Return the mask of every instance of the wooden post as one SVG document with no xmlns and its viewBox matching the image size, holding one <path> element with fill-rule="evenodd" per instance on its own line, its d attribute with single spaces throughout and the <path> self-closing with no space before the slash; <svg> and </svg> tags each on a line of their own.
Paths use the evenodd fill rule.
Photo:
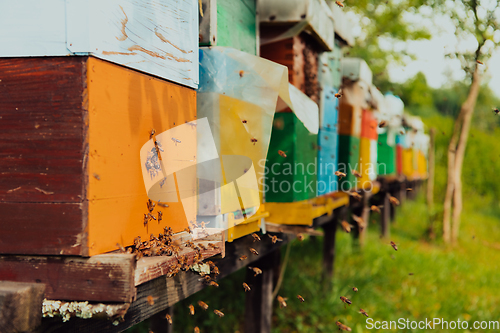
<svg viewBox="0 0 500 333">
<path fill-rule="evenodd" d="M 250 286 L 251 290 L 246 295 L 246 304 L 244 330 L 245 333 L 271 333 L 272 309 L 273 301 L 272 297 L 273 289 L 273 283 L 275 272 L 275 267 L 279 265 L 280 257 L 280 251 L 278 249 L 253 263 L 251 267 L 256 267 L 262 270 L 262 274 L 255 276 L 254 270 L 248 269 L 247 272 L 245 282 Z"/>
<path fill-rule="evenodd" d="M 323 256 L 323 280 L 325 285 L 329 285 L 334 273 L 335 250 L 335 246 L 336 234 L 340 208 L 334 212 L 332 220 L 322 226 L 324 233 Z M 342 209 L 347 207 L 343 207 Z"/>
<path fill-rule="evenodd" d="M 389 198 L 390 194 L 388 192 L 384 192 L 383 194 L 382 192 L 382 203 L 383 207 L 381 209 L 381 236 L 384 238 L 390 238 L 390 229 L 391 209 L 392 211 L 391 204 Z"/>
<path fill-rule="evenodd" d="M 151 317 L 150 316 L 149 323 L 149 330 L 155 333 L 173 333 L 173 325 L 170 325 L 167 320 L 166 317 L 167 314 L 171 316 L 172 320 L 173 319 L 174 309 L 173 305 L 172 307 L 169 307 L 164 310 L 157 313 Z"/>
<path fill-rule="evenodd" d="M 25 283 L 5 281 L 0 281 L 0 332 L 4 333 L 32 331 L 41 324 L 42 314 L 42 304 L 44 296 L 45 285 L 40 283 Z"/>
<path fill-rule="evenodd" d="M 354 221 L 353 222 L 356 227 L 351 232 L 354 238 L 353 246 L 357 247 L 362 248 L 364 245 L 368 223 L 369 215 L 370 213 L 369 200 L 371 196 L 371 192 L 364 192 L 363 197 L 361 203 L 352 209 L 352 213 L 357 216 L 363 219 L 363 224 L 360 224 Z"/>
</svg>

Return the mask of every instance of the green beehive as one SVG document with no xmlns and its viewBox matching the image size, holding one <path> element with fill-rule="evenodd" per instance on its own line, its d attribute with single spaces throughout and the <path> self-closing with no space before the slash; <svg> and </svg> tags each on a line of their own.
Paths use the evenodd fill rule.
<svg viewBox="0 0 500 333">
<path fill-rule="evenodd" d="M 392 175 L 396 173 L 396 152 L 395 141 L 392 146 L 388 144 L 388 136 L 387 132 L 379 135 L 378 138 L 377 161 L 378 175 Z"/>
<path fill-rule="evenodd" d="M 346 173 L 346 177 L 339 179 L 339 190 L 344 191 L 348 191 L 356 187 L 357 179 L 351 172 L 353 170 L 359 171 L 360 138 L 353 136 L 343 135 L 339 135 L 339 149 L 338 170 L 342 172 Z"/>
<path fill-rule="evenodd" d="M 200 46 L 219 46 L 230 47 L 255 55 L 257 51 L 256 24 L 256 0 L 202 0 L 202 5 L 203 17 L 200 11 L 199 22 L 199 30 Z"/>
<path fill-rule="evenodd" d="M 266 164 L 265 197 L 266 202 L 292 202 L 310 199 L 316 196 L 316 182 L 317 178 L 316 171 L 317 142 L 318 138 L 317 134 L 311 134 L 297 117 L 294 113 L 276 113 L 274 117 L 273 126 Z M 280 155 L 279 150 L 285 153 Z"/>
</svg>

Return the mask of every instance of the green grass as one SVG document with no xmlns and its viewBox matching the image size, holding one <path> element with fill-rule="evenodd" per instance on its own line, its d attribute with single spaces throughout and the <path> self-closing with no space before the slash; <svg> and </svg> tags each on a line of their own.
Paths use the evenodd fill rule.
<svg viewBox="0 0 500 333">
<path fill-rule="evenodd" d="M 447 247 L 438 241 L 430 243 L 426 238 L 429 218 L 421 195 L 416 201 L 408 201 L 401 208 L 391 229 L 391 239 L 399 245 L 396 253 L 388 241 L 379 239 L 379 225 L 371 223 L 363 252 L 353 251 L 351 235 L 338 231 L 336 245 L 337 255 L 333 285 L 326 290 L 321 280 L 322 239 L 294 242 L 282 287 L 278 294 L 288 298 L 288 307 L 280 310 L 276 301 L 273 316 L 273 332 L 333 332 L 337 330 L 335 323 L 338 319 L 352 328 L 353 332 L 370 332 L 365 327 L 365 318 L 357 312 L 361 307 L 375 320 L 386 321 L 407 318 L 411 320 L 422 320 L 438 317 L 447 320 L 469 320 L 471 325 L 474 320 L 500 320 L 500 293 L 498 272 L 500 272 L 500 220 L 494 210 L 478 210 L 480 202 L 465 202 L 459 245 Z M 202 332 L 243 332 L 243 323 L 245 296 L 241 286 L 246 272 L 240 271 L 221 281 L 219 289 L 206 289 L 177 304 L 175 308 L 174 324 L 176 332 L 192 332 L 194 326 L 199 326 Z M 212 309 L 219 308 L 227 315 L 221 320 L 211 312 L 203 313 L 198 307 L 195 316 L 188 315 L 187 305 L 196 303 L 200 299 L 208 303 Z M 339 296 L 346 296 L 352 300 L 352 306 L 344 308 Z M 301 295 L 307 300 L 303 304 L 295 297 Z M 352 289 L 353 285 L 360 290 L 356 294 Z M 136 327 L 135 332 L 145 332 Z"/>
</svg>

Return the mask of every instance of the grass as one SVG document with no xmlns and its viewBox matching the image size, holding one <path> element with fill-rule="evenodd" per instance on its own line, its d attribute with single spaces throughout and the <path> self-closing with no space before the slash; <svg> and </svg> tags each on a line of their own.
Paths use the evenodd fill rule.
<svg viewBox="0 0 500 333">
<path fill-rule="evenodd" d="M 362 307 L 374 320 L 387 321 L 405 318 L 416 320 L 439 318 L 450 321 L 468 320 L 470 325 L 476 320 L 500 320 L 500 295 L 498 273 L 500 269 L 500 220 L 496 211 L 491 209 L 480 211 L 480 201 L 467 201 L 464 208 L 459 245 L 447 246 L 439 242 L 429 242 L 426 236 L 429 218 L 422 196 L 415 201 L 407 201 L 397 214 L 397 218 L 391 229 L 391 239 L 399 245 L 396 253 L 387 240 L 380 240 L 378 224 L 371 224 L 363 251 L 353 251 L 351 235 L 339 231 L 337 235 L 337 255 L 333 285 L 326 290 L 321 280 L 322 238 L 294 242 L 280 295 L 288 298 L 288 307 L 280 310 L 276 301 L 273 316 L 273 332 L 333 332 L 337 330 L 335 323 L 338 319 L 352 328 L 353 332 L 373 332 L 365 328 L 365 317 L 357 312 Z M 192 332 L 195 325 L 200 327 L 202 332 L 243 332 L 243 323 L 245 298 L 241 285 L 244 279 L 245 271 L 241 270 L 221 281 L 219 290 L 206 289 L 177 304 L 175 308 L 174 324 L 176 332 Z M 227 314 L 221 320 L 210 311 L 204 313 L 198 307 L 195 316 L 189 316 L 187 306 L 201 300 L 208 303 L 212 310 L 217 307 Z M 346 296 L 352 300 L 352 306 L 344 308 L 339 296 Z M 131 328 L 130 332 L 147 332 L 146 324 Z M 424 331 L 398 328 L 397 332 Z M 303 304 L 295 297 L 301 295 L 307 300 Z M 353 285 L 360 290 L 356 294 L 352 289 Z"/>
</svg>

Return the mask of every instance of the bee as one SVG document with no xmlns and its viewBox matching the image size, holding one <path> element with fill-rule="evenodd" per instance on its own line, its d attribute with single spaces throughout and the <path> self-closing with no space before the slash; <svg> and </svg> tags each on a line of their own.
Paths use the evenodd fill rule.
<svg viewBox="0 0 500 333">
<path fill-rule="evenodd" d="M 189 226 L 185 228 L 184 231 L 189 232 L 187 233 L 192 233 L 192 231 L 191 226 L 190 228 Z"/>
<path fill-rule="evenodd" d="M 245 72 L 242 70 L 240 70 L 239 73 L 240 78 L 242 78 L 243 77 Z"/>
<path fill-rule="evenodd" d="M 218 283 L 214 281 L 211 281 L 207 284 L 210 286 L 212 286 L 218 288 L 219 286 L 219 284 Z"/>
<path fill-rule="evenodd" d="M 397 245 L 392 241 L 391 240 L 390 244 L 394 249 L 396 252 L 398 250 Z"/>
<path fill-rule="evenodd" d="M 337 321 L 336 324 L 339 328 L 339 330 L 351 331 L 353 330 L 349 327 L 343 324 L 339 321 Z"/>
<path fill-rule="evenodd" d="M 340 91 L 334 95 L 336 96 L 334 97 L 339 98 L 343 96 L 341 95 L 343 95 L 341 91 Z M 338 1 L 339 3 L 341 2 L 339 1 Z"/>
<path fill-rule="evenodd" d="M 187 307 L 189 308 L 190 315 L 194 316 L 195 312 L 194 306 L 191 304 Z"/>
<path fill-rule="evenodd" d="M 301 302 L 305 302 L 305 300 L 301 295 L 297 295 L 297 297 L 300 301 Z"/>
<path fill-rule="evenodd" d="M 476 60 L 477 63 L 483 65 L 485 64 L 481 61 L 479 60 L 478 60 Z"/>
<path fill-rule="evenodd" d="M 404 129 L 403 131 L 402 129 L 399 133 L 402 135 L 405 135 Z"/>
<path fill-rule="evenodd" d="M 147 297 L 147 301 L 150 306 L 153 306 L 155 302 L 154 301 L 154 297 L 150 295 Z"/>
<path fill-rule="evenodd" d="M 262 274 L 262 270 L 256 267 L 250 268 L 252 267 L 249 267 L 247 268 L 252 269 L 255 274 L 253 275 L 256 276 L 260 274 Z"/>
<path fill-rule="evenodd" d="M 366 311 L 360 308 L 360 313 L 367 317 L 369 317 L 369 316 L 366 312 Z"/>
<path fill-rule="evenodd" d="M 344 4 L 340 1 L 338 0 L 334 2 L 340 7 L 343 8 L 344 6 Z"/>
<path fill-rule="evenodd" d="M 251 289 L 248 284 L 246 284 L 245 282 L 242 284 L 245 291 L 246 292 L 251 290 Z"/>
<path fill-rule="evenodd" d="M 387 122 L 385 121 L 381 121 L 378 125 L 379 128 L 382 128 L 386 126 L 387 124 Z"/>
<path fill-rule="evenodd" d="M 197 243 L 197 246 L 201 249 L 205 251 L 208 249 L 201 243 Z"/>
<path fill-rule="evenodd" d="M 273 236 L 269 235 L 269 236 L 271 239 L 273 244 L 274 244 L 279 241 L 283 241 L 283 240 L 278 238 L 277 236 Z"/>
<path fill-rule="evenodd" d="M 158 211 L 158 224 L 161 220 L 162 222 L 162 212 L 160 211 Z"/>
<path fill-rule="evenodd" d="M 358 288 L 354 287 L 352 287 L 352 289 L 354 292 L 358 292 Z"/>
<path fill-rule="evenodd" d="M 406 188 L 406 191 L 411 192 L 409 191 L 413 191 L 413 189 L 411 188 Z"/>
<path fill-rule="evenodd" d="M 168 208 L 169 206 L 169 205 L 164 203 L 160 203 L 160 200 L 159 202 L 158 200 L 157 205 L 161 207 Z M 163 179 L 166 180 L 166 178 Z"/>
<path fill-rule="evenodd" d="M 194 326 L 194 333 L 200 333 L 200 329 L 196 326 L 195 328 Z"/>
<path fill-rule="evenodd" d="M 212 273 L 216 275 L 219 275 L 220 274 L 219 270 L 217 266 L 214 266 L 212 269 Z"/>
<path fill-rule="evenodd" d="M 377 206 L 373 205 L 370 207 L 371 211 L 372 211 L 380 214 L 381 212 L 380 208 Z"/>
<path fill-rule="evenodd" d="M 287 298 L 284 298 L 278 295 L 277 298 L 278 303 L 279 301 L 280 307 L 281 308 L 285 308 L 287 307 L 287 303 L 286 302 Z"/>
<path fill-rule="evenodd" d="M 258 251 L 253 248 L 249 248 L 249 250 L 252 254 L 257 255 L 259 254 Z"/>
<path fill-rule="evenodd" d="M 170 314 L 166 314 L 165 318 L 171 326 L 173 322 L 172 321 L 172 316 L 171 318 Z"/>
<path fill-rule="evenodd" d="M 355 191 L 351 192 L 348 192 L 349 195 L 353 197 L 359 201 L 362 199 L 362 196 L 358 193 Z"/>
<path fill-rule="evenodd" d="M 149 135 L 150 133 L 150 138 L 151 140 L 154 136 L 156 132 L 154 128 L 150 131 Z"/>
<path fill-rule="evenodd" d="M 247 120 L 242 120 L 242 123 L 246 124 L 247 122 Z"/>
<path fill-rule="evenodd" d="M 347 297 L 341 296 L 340 297 L 341 300 L 344 304 L 345 307 L 345 304 L 349 305 L 353 304 L 352 303 Z"/>
<path fill-rule="evenodd" d="M 120 250 L 123 254 L 124 253 L 128 251 L 119 243 L 116 243 L 116 245 Z"/>
<path fill-rule="evenodd" d="M 336 170 L 335 175 L 339 177 L 339 180 L 344 177 L 346 177 L 346 174 L 342 172 L 338 171 L 337 172 Z"/>
<path fill-rule="evenodd" d="M 399 200 L 396 198 L 392 196 L 389 196 L 389 201 L 390 199 L 391 204 L 396 205 L 396 206 L 400 204 Z"/>
<path fill-rule="evenodd" d="M 359 227 L 363 229 L 364 228 L 366 227 L 366 224 L 363 218 L 353 214 L 352 216 L 353 220 L 357 223 Z"/>
<path fill-rule="evenodd" d="M 342 221 L 341 224 L 341 225 L 343 229 L 346 233 L 350 233 L 351 229 L 352 226 L 346 221 Z"/>
<path fill-rule="evenodd" d="M 215 264 L 211 261 L 207 261 L 206 264 L 210 266 L 209 267 L 213 268 L 214 266 L 215 268 Z"/>
<path fill-rule="evenodd" d="M 243 255 L 238 259 L 241 261 L 246 260 L 248 258 L 247 255 Z"/>
<path fill-rule="evenodd" d="M 409 273 L 410 276 L 413 276 L 415 274 L 413 273 Z"/>
<path fill-rule="evenodd" d="M 205 275 L 203 278 L 198 280 L 199 281 L 204 281 L 208 283 L 211 281 L 211 277 L 209 275 Z"/>
<path fill-rule="evenodd" d="M 156 203 L 152 202 L 149 198 L 147 202 L 147 207 L 150 213 L 154 210 L 155 204 Z"/>
<path fill-rule="evenodd" d="M 255 144 L 258 140 L 255 138 L 251 138 L 251 142 L 255 145 Z"/>
<path fill-rule="evenodd" d="M 304 239 L 304 235 L 301 233 L 300 233 L 296 235 L 298 240 L 301 241 L 305 240 Z"/>
<path fill-rule="evenodd" d="M 209 243 L 207 244 L 209 248 L 211 248 L 215 250 L 219 249 L 219 246 L 216 245 L 212 243 Z"/>
<path fill-rule="evenodd" d="M 256 233 L 252 233 L 251 237 L 252 236 L 254 240 L 254 242 L 257 241 L 261 241 L 261 239 Z"/>
<path fill-rule="evenodd" d="M 352 175 L 353 175 L 358 178 L 361 178 L 362 176 L 358 171 L 353 169 L 354 170 L 351 170 Z"/>
<path fill-rule="evenodd" d="M 150 219 L 149 220 L 149 216 L 148 214 L 144 214 L 144 218 L 143 223 L 145 227 L 148 223 Z"/>
<path fill-rule="evenodd" d="M 214 313 L 221 318 L 224 317 L 224 313 L 216 309 L 215 308 Z"/>
<path fill-rule="evenodd" d="M 199 302 L 198 300 L 198 304 L 203 310 L 207 310 L 209 306 L 204 302 L 200 300 Z"/>
<path fill-rule="evenodd" d="M 281 150 L 278 150 L 278 154 L 283 157 L 286 158 L 287 156 L 285 152 Z"/>
</svg>

